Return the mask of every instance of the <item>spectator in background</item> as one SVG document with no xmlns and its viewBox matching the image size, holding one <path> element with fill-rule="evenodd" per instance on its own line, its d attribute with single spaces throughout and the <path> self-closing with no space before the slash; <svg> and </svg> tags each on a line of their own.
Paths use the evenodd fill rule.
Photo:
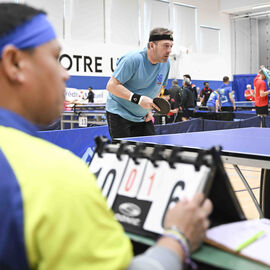
<svg viewBox="0 0 270 270">
<path fill-rule="evenodd" d="M 176 79 L 172 81 L 172 86 L 169 90 L 170 97 L 175 103 L 177 108 L 178 108 L 180 104 L 180 100 L 182 92 L 182 88 L 178 85 L 178 81 Z"/>
<path fill-rule="evenodd" d="M 180 110 L 183 112 L 182 119 L 184 121 L 188 120 L 191 116 L 192 117 L 193 112 L 196 105 L 194 98 L 194 95 L 191 87 L 191 83 L 189 78 L 185 77 L 183 81 L 183 88 L 182 97 L 180 105 Z"/>
<path fill-rule="evenodd" d="M 223 79 L 223 84 L 218 90 L 220 97 L 221 111 L 227 111 L 231 112 L 236 109 L 235 105 L 235 101 L 233 95 L 232 87 L 230 86 L 229 85 L 229 78 L 228 76 L 224 76 Z"/>
<path fill-rule="evenodd" d="M 218 112 L 218 111 L 220 107 L 220 100 L 218 90 L 216 90 L 211 93 L 207 102 L 206 105 L 207 106 L 209 111 L 214 112 Z"/>
<path fill-rule="evenodd" d="M 209 84 L 208 82 L 204 82 L 204 88 L 201 90 L 200 95 L 201 106 L 206 106 L 208 100 L 210 96 L 213 91 L 210 87 L 209 89 Z"/>
<path fill-rule="evenodd" d="M 163 98 L 169 101 L 170 105 L 171 105 L 171 109 L 169 113 L 167 115 L 167 123 L 171 123 L 174 122 L 177 116 L 179 109 L 179 105 L 175 100 L 170 94 L 170 90 L 165 89 L 163 93 Z"/>
<path fill-rule="evenodd" d="M 200 87 L 196 87 L 197 93 L 197 101 L 200 100 Z"/>
<path fill-rule="evenodd" d="M 254 90 L 252 89 L 250 84 L 248 84 L 246 85 L 247 89 L 245 91 L 244 95 L 247 101 L 255 101 L 255 97 Z"/>
<path fill-rule="evenodd" d="M 88 99 L 89 104 L 90 103 L 94 103 L 94 95 L 95 95 L 93 91 L 93 89 L 90 85 L 88 89 L 89 90 L 88 95 L 86 99 Z"/>
<path fill-rule="evenodd" d="M 193 97 L 195 105 L 194 108 L 197 104 L 197 95 L 198 97 L 197 93 L 197 89 L 195 84 L 192 84 L 191 77 L 189 74 L 185 74 L 184 76 L 183 74 L 183 79 L 188 78 L 190 82 L 189 88 L 190 88 L 193 94 Z"/>
<path fill-rule="evenodd" d="M 268 115 L 268 95 L 270 94 L 270 90 L 267 91 L 267 89 L 265 81 L 266 77 L 263 71 L 261 70 L 260 69 L 257 75 L 254 80 L 254 84 L 255 98 L 256 114 L 262 116 Z"/>
</svg>

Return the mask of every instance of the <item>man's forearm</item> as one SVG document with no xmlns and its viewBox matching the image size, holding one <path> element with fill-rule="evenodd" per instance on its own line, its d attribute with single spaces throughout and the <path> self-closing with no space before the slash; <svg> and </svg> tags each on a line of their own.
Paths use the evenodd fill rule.
<svg viewBox="0 0 270 270">
<path fill-rule="evenodd" d="M 183 269 L 182 267 L 182 263 L 180 257 L 173 251 L 165 247 L 157 245 L 155 245 L 147 251 L 141 255 L 135 257 L 131 263 L 128 269 L 129 270 L 139 270 L 143 269 L 152 270 L 164 270 L 168 269 L 173 270 L 179 270 Z"/>
<path fill-rule="evenodd" d="M 109 81 L 106 88 L 109 92 L 118 97 L 128 100 L 130 99 L 130 97 L 133 93 L 120 83 L 119 81 L 112 77 Z"/>
<path fill-rule="evenodd" d="M 270 90 L 266 91 L 260 90 L 260 96 L 263 97 L 268 95 L 269 93 L 270 95 Z"/>
</svg>

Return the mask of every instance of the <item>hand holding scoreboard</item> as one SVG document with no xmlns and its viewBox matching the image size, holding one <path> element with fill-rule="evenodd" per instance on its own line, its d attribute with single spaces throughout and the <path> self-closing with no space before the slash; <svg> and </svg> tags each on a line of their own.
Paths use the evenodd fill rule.
<svg viewBox="0 0 270 270">
<path fill-rule="evenodd" d="M 200 193 L 195 195 L 192 200 L 184 200 L 177 203 L 174 208 L 170 209 L 167 213 L 164 223 L 164 228 L 170 228 L 174 226 L 178 227 L 184 234 L 189 241 L 190 245 L 191 252 L 195 251 L 199 247 L 203 240 L 205 236 L 205 231 L 209 226 L 209 222 L 208 217 L 212 211 L 212 205 L 209 199 L 205 199 L 204 195 Z"/>
</svg>

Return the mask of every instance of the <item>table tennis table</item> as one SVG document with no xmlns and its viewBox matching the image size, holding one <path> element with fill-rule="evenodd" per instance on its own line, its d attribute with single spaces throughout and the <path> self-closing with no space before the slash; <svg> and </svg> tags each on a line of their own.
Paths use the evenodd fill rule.
<svg viewBox="0 0 270 270">
<path fill-rule="evenodd" d="M 246 109 L 250 110 L 254 109 L 254 111 L 256 107 L 255 106 L 255 102 L 253 101 L 235 101 L 235 105 L 237 110 L 248 110 Z M 206 106 L 199 106 L 199 109 L 204 110 L 208 110 L 208 107 Z"/>
<path fill-rule="evenodd" d="M 232 164 L 240 176 L 243 182 L 246 182 L 238 166 L 241 165 L 262 168 L 261 189 L 260 199 L 261 205 L 261 209 L 258 205 L 261 215 L 270 218 L 270 202 L 269 198 L 270 174 L 270 147 L 268 147 L 268 143 L 270 136 L 270 128 L 242 128 L 240 129 L 234 129 L 210 131 L 187 133 L 174 134 L 150 136 L 129 138 L 125 138 L 121 139 L 136 144 L 141 142 L 150 147 L 157 145 L 164 145 L 168 148 L 180 147 L 183 150 L 187 149 L 196 152 L 200 149 L 207 149 L 219 145 L 222 147 L 221 155 L 223 162 Z M 203 244 L 203 246 L 196 252 L 191 257 L 197 261 L 205 263 L 210 270 L 213 265 L 219 269 L 234 269 L 243 270 L 250 269 L 254 270 L 265 269 L 270 269 L 268 267 L 227 252 L 218 249 L 209 245 Z M 133 236 L 133 240 L 137 238 L 137 242 L 150 241 L 147 239 L 143 239 L 139 236 Z M 249 185 L 246 183 L 248 189 L 250 189 Z"/>
<path fill-rule="evenodd" d="M 221 155 L 223 162 L 232 164 L 246 187 L 261 217 L 270 217 L 270 145 L 270 128 L 257 128 L 246 128 L 222 130 L 208 131 L 188 133 L 172 134 L 151 136 L 128 138 L 123 139 L 134 143 L 141 142 L 149 146 L 153 146 L 157 144 L 166 146 L 167 147 L 173 147 L 175 146 L 190 150 L 198 151 L 198 149 L 208 149 L 214 146 L 221 146 L 222 148 Z M 260 195 L 260 205 L 257 201 L 250 187 L 238 166 L 241 165 L 262 168 L 261 178 Z"/>
</svg>

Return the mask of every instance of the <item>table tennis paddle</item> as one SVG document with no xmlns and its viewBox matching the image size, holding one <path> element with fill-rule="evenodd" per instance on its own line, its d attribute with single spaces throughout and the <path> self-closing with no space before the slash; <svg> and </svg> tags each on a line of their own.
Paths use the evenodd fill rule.
<svg viewBox="0 0 270 270">
<path fill-rule="evenodd" d="M 170 112 L 171 108 L 171 106 L 169 102 L 163 98 L 157 97 L 153 99 L 153 103 L 159 107 L 160 109 L 160 111 L 156 110 L 157 113 L 162 114 L 166 114 Z"/>
</svg>

